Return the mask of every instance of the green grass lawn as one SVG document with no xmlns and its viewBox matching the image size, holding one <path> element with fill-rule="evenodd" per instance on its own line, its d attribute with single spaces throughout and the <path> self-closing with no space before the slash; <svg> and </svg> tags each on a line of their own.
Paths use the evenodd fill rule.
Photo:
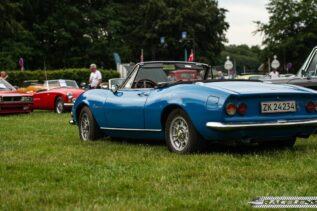
<svg viewBox="0 0 317 211">
<path fill-rule="evenodd" d="M 184 209 L 197 210 L 240 210 L 251 209 L 248 202 L 257 196 L 317 196 L 317 139 L 314 135 L 308 140 L 298 140 L 293 150 L 269 151 L 262 150 L 255 146 L 225 147 L 211 147 L 210 152 L 196 155 L 178 155 L 168 152 L 164 143 L 152 142 L 129 142 L 105 139 L 95 142 L 80 142 L 77 127 L 68 124 L 69 114 L 58 115 L 52 112 L 37 111 L 29 115 L 0 116 L 0 209 L 5 210 L 62 210 L 86 209 L 93 210 L 166 210 Z"/>
</svg>

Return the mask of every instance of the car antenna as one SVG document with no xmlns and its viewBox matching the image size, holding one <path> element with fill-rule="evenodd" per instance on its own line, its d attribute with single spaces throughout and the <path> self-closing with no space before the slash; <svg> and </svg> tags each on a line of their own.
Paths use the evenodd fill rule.
<svg viewBox="0 0 317 211">
<path fill-rule="evenodd" d="M 44 71 L 46 80 L 48 80 L 47 76 L 46 63 L 45 58 L 44 61 Z"/>
</svg>

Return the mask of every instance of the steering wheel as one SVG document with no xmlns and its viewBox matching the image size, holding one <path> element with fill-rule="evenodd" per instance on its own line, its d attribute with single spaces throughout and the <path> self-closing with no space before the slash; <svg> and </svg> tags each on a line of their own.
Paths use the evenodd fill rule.
<svg viewBox="0 0 317 211">
<path fill-rule="evenodd" d="M 135 87 L 138 88 L 153 88 L 158 85 L 153 81 L 149 79 L 142 79 L 137 82 L 136 83 Z"/>
</svg>

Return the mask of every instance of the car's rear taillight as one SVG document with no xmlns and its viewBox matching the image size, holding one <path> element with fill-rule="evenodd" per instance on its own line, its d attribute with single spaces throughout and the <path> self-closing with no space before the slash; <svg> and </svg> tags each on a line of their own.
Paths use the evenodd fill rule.
<svg viewBox="0 0 317 211">
<path fill-rule="evenodd" d="M 306 105 L 306 110 L 309 112 L 313 112 L 315 109 L 315 103 L 311 102 L 308 102 Z"/>
<path fill-rule="evenodd" d="M 246 114 L 247 110 L 247 105 L 244 103 L 240 103 L 238 106 L 237 110 L 240 115 L 242 115 Z"/>
<path fill-rule="evenodd" d="M 226 113 L 231 116 L 235 115 L 237 111 L 237 109 L 236 105 L 235 105 L 231 103 L 230 103 L 226 105 Z"/>
</svg>

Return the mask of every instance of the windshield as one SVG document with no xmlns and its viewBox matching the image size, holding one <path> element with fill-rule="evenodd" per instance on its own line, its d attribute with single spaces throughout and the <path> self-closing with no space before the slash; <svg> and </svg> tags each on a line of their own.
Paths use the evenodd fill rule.
<svg viewBox="0 0 317 211">
<path fill-rule="evenodd" d="M 160 84 L 167 83 L 173 83 L 181 81 L 193 81 L 204 80 L 206 79 L 209 68 L 207 65 L 188 63 L 151 63 L 145 64 L 140 66 L 137 72 L 135 71 L 125 84 L 124 88 L 152 88 Z"/>
<path fill-rule="evenodd" d="M 76 82 L 77 81 L 69 80 L 48 80 L 50 81 L 45 81 L 44 86 L 47 89 L 61 88 L 66 87 L 74 88 L 78 88 L 78 86 Z"/>
<path fill-rule="evenodd" d="M 298 71 L 297 76 L 308 77 L 316 77 L 317 75 L 316 70 L 317 72 L 317 51 L 314 51 L 311 56 L 309 56 L 303 65 L 300 69 L 300 71 Z"/>
<path fill-rule="evenodd" d="M 1 79 L 0 80 L 0 91 L 7 90 L 15 90 L 15 88 L 9 83 L 5 80 Z"/>
</svg>

